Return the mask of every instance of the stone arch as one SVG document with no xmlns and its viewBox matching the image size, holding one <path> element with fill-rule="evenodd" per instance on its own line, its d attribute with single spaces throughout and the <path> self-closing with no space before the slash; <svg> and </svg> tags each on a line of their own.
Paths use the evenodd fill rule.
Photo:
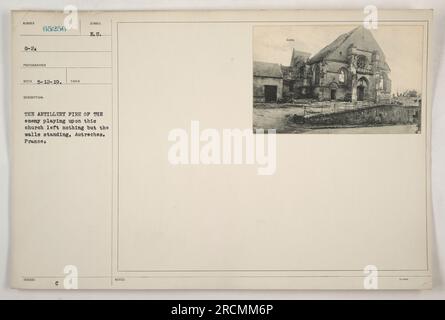
<svg viewBox="0 0 445 320">
<path fill-rule="evenodd" d="M 339 86 L 337 82 L 333 81 L 329 84 L 329 88 L 332 89 L 338 89 Z"/>
<path fill-rule="evenodd" d="M 345 67 L 341 67 L 338 71 L 338 82 L 343 85 L 346 85 L 348 81 L 350 76 L 348 71 Z"/>
<path fill-rule="evenodd" d="M 382 88 L 384 92 L 390 92 L 391 90 L 391 83 L 388 74 L 386 72 L 382 72 L 381 76 L 383 81 L 383 88 Z"/>
<path fill-rule="evenodd" d="M 316 85 L 320 85 L 320 71 L 321 73 L 320 67 L 317 63 L 314 67 L 314 84 Z"/>
<path fill-rule="evenodd" d="M 358 55 L 357 58 L 357 67 L 361 69 L 365 69 L 368 64 L 368 58 L 364 55 Z"/>
<path fill-rule="evenodd" d="M 339 85 L 334 81 L 329 84 L 330 98 L 330 100 L 337 100 L 337 92 Z"/>
<path fill-rule="evenodd" d="M 362 77 L 358 79 L 357 84 L 357 99 L 358 101 L 362 101 L 368 98 L 369 84 L 369 82 L 367 78 L 366 77 Z"/>
</svg>

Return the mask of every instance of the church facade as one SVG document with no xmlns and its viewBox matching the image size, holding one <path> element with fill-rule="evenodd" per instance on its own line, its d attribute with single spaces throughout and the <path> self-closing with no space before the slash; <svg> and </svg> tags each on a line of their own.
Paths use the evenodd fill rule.
<svg viewBox="0 0 445 320">
<path fill-rule="evenodd" d="M 280 66 L 282 77 L 281 86 L 278 82 L 276 90 L 279 94 L 272 97 L 278 100 L 300 99 L 310 98 L 320 101 L 368 101 L 377 103 L 389 100 L 391 96 L 391 90 L 390 69 L 386 61 L 384 53 L 370 31 L 361 26 L 341 35 L 334 41 L 314 55 L 293 49 L 289 66 Z M 255 78 L 255 63 L 254 64 L 254 101 L 261 101 L 272 100 L 270 95 L 266 96 L 272 90 L 269 86 L 261 91 L 260 84 L 268 81 L 268 74 L 262 72 L 261 82 Z M 273 77 L 277 80 L 277 67 L 268 66 L 270 70 L 275 70 Z"/>
</svg>

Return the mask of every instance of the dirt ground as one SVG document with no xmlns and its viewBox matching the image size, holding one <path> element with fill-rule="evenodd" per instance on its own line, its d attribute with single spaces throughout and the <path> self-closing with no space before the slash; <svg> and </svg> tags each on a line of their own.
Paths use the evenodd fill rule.
<svg viewBox="0 0 445 320">
<path fill-rule="evenodd" d="M 275 129 L 279 132 L 286 132 L 292 129 L 292 125 L 288 123 L 286 115 L 292 115 L 294 114 L 303 115 L 303 107 L 289 107 L 287 108 L 253 108 L 253 128 L 256 129 L 262 128 L 265 129 Z"/>
<path fill-rule="evenodd" d="M 318 134 L 341 133 L 349 134 L 352 133 L 364 134 L 369 133 L 383 134 L 384 133 L 396 133 L 400 134 L 409 133 L 417 133 L 417 125 L 396 125 L 388 126 L 366 127 L 332 127 L 328 128 L 324 127 L 318 128 L 310 128 L 304 125 L 296 124 L 288 120 L 287 116 L 296 114 L 299 115 L 304 115 L 303 107 L 294 107 L 278 108 L 253 108 L 253 129 L 276 129 L 278 133 L 305 133 Z"/>
<path fill-rule="evenodd" d="M 397 134 L 404 133 L 417 133 L 417 125 L 393 125 L 391 126 L 367 127 L 343 128 L 330 128 L 316 129 L 310 130 L 304 133 L 313 134 L 319 134 L 334 133 L 349 134 L 353 133 L 358 134 L 365 134 L 369 133 L 376 134 L 389 134 L 393 133 Z"/>
</svg>

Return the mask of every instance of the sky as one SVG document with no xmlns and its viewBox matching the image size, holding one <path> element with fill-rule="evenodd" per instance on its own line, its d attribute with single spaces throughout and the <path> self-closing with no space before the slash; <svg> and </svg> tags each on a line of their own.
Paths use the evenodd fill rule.
<svg viewBox="0 0 445 320">
<path fill-rule="evenodd" d="M 346 25 L 288 26 L 260 26 L 254 27 L 253 44 L 253 56 L 255 61 L 274 62 L 289 66 L 292 48 L 314 54 L 337 38 L 340 34 L 348 32 L 358 25 Z M 380 24 L 377 30 L 370 30 L 386 56 L 386 60 L 391 69 L 392 93 L 402 92 L 409 89 L 414 89 L 420 92 L 422 85 L 423 36 L 423 26 L 415 25 L 384 25 Z"/>
</svg>

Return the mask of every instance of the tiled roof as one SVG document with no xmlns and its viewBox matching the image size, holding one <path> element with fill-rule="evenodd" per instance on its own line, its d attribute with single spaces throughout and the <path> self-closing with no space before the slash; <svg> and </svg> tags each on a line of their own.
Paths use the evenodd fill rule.
<svg viewBox="0 0 445 320">
<path fill-rule="evenodd" d="M 273 63 L 254 61 L 253 64 L 253 74 L 254 76 L 263 77 L 278 78 L 282 78 L 283 76 L 280 64 L 274 63 Z"/>
</svg>

